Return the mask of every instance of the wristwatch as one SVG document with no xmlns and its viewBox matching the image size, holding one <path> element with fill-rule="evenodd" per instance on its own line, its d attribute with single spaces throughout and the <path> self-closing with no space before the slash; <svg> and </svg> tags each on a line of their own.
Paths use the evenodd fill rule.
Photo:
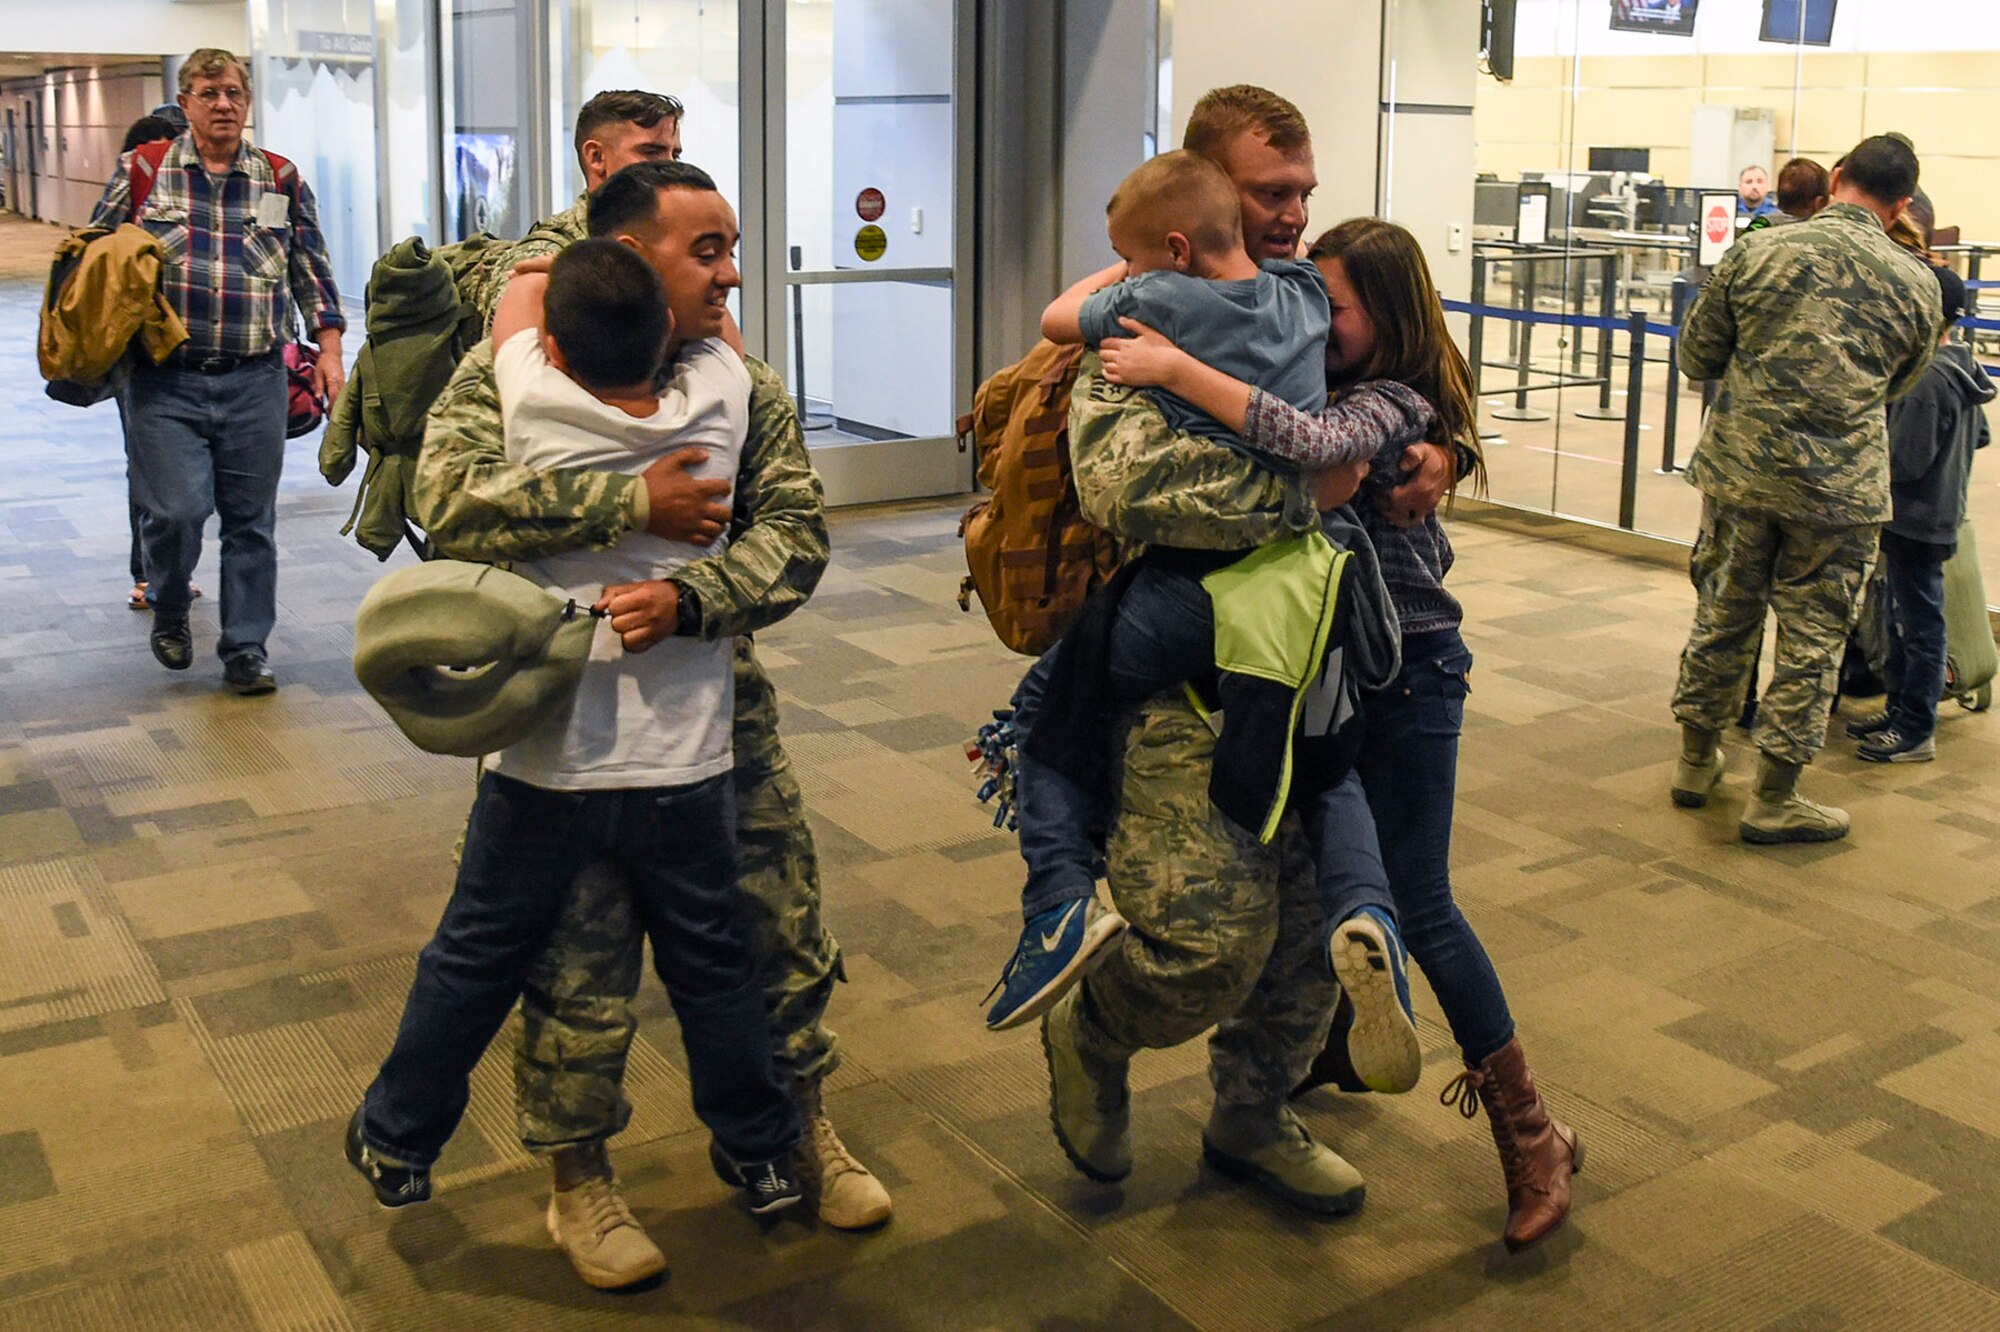
<svg viewBox="0 0 2000 1332">
<path fill-rule="evenodd" d="M 700 605 L 697 595 L 679 580 L 667 579 L 669 583 L 677 589 L 677 606 L 674 636 L 694 638 L 699 636 L 701 621 Z"/>
</svg>

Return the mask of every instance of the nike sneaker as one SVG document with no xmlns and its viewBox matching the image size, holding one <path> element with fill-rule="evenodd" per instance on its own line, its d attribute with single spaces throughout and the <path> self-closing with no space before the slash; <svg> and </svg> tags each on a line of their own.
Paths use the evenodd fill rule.
<svg viewBox="0 0 2000 1332">
<path fill-rule="evenodd" d="M 986 1014 L 986 1029 L 999 1032 L 1036 1020 L 1045 1013 L 1078 981 L 1110 956 L 1110 946 L 1125 932 L 1128 923 L 1118 913 L 1100 908 L 1094 898 L 1062 904 L 1028 919 L 1015 951 L 986 1000 L 1000 995 Z"/>
</svg>

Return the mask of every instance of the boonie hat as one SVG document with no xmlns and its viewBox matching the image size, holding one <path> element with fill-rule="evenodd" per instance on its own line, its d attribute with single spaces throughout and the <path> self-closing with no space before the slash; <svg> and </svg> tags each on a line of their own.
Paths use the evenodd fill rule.
<svg viewBox="0 0 2000 1332">
<path fill-rule="evenodd" d="M 483 756 L 518 742 L 573 699 L 597 623 L 585 610 L 514 573 L 475 563 L 439 559 L 398 570 L 377 581 L 362 600 L 356 616 L 354 666 L 357 679 L 411 741 L 426 752 L 465 757 Z"/>
</svg>

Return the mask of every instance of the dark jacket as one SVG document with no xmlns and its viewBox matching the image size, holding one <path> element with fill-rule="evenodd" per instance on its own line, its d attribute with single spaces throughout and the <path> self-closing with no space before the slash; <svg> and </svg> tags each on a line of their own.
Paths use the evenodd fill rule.
<svg viewBox="0 0 2000 1332">
<path fill-rule="evenodd" d="M 1890 406 L 1888 421 L 1891 449 L 1892 516 L 1886 530 L 1905 539 L 1940 546 L 1952 546 L 1967 509 L 1970 472 L 1974 451 L 1989 442 L 1990 434 L 1983 407 L 1997 395 L 1995 386 L 1965 344 L 1952 343 L 1941 346 L 1923 379 L 1910 394 Z"/>
</svg>

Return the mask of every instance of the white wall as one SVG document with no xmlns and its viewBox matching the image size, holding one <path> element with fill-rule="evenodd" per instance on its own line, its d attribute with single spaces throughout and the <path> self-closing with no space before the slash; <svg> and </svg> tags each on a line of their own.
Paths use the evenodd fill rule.
<svg viewBox="0 0 2000 1332">
<path fill-rule="evenodd" d="M 1388 0 L 1381 81 L 1383 100 L 1392 109 L 1383 116 L 1383 163 L 1380 215 L 1409 228 L 1421 244 L 1440 292 L 1448 298 L 1467 298 L 1470 288 L 1475 135 L 1472 116 L 1480 22 L 1477 6 L 1457 0 Z M 1458 249 L 1452 249 L 1455 226 Z"/>
<path fill-rule="evenodd" d="M 1244 82 L 1265 86 L 1298 104 L 1311 127 L 1320 188 L 1312 203 L 1312 230 L 1343 218 L 1375 212 L 1378 156 L 1379 60 L 1382 27 L 1381 0 L 1316 0 L 1311 5 L 1292 0 L 1175 0 L 1173 36 L 1173 135 L 1178 141 L 1194 103 L 1210 88 Z"/>
<path fill-rule="evenodd" d="M 152 55 L 187 52 L 200 47 L 215 46 L 242 53 L 248 44 L 247 6 L 240 0 L 224 0 L 218 3 L 179 3 L 174 0 L 87 0 L 80 4 L 50 3 L 46 0 L 0 0 L 0 43 L 6 50 L 53 54 Z"/>
</svg>

